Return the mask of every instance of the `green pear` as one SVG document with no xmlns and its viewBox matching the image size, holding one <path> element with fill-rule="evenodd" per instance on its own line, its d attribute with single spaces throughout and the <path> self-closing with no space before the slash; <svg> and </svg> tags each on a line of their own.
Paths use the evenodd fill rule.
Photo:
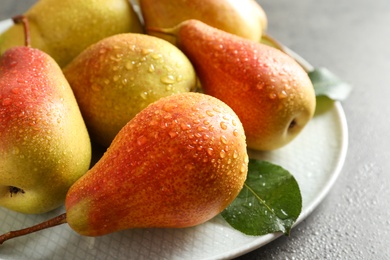
<svg viewBox="0 0 390 260">
<path fill-rule="evenodd" d="M 307 74 L 303 69 L 294 59 L 277 49 L 263 44 L 245 39 L 210 26 L 200 21 L 194 20 L 189 20 L 182 23 L 173 30 L 160 30 L 173 34 L 177 37 L 177 45 L 187 56 L 193 64 L 203 89 L 205 93 L 217 97 L 229 105 L 238 115 L 244 127 L 249 148 L 260 150 L 271 150 L 279 148 L 291 142 L 310 120 L 314 113 L 316 100 L 313 86 Z"/>
<path fill-rule="evenodd" d="M 185 55 L 175 46 L 159 38 L 143 34 L 127 33 L 108 37 L 89 47 L 85 50 L 63 69 L 64 73 L 74 92 L 92 139 L 103 146 L 108 147 L 115 136 L 123 126 L 139 112 L 151 103 L 163 97 L 178 93 L 188 92 L 196 87 L 196 76 L 193 66 Z"/>
<path fill-rule="evenodd" d="M 47 53 L 56 60 L 60 67 L 64 67 L 68 63 L 83 50 L 90 45 L 105 37 L 120 33 L 131 32 L 142 32 L 143 28 L 129 1 L 125 0 L 85 0 L 81 1 L 77 0 L 40 0 L 34 5 L 24 14 L 29 20 L 31 35 L 31 46 L 39 49 Z M 0 54 L 5 52 L 9 48 L 13 46 L 24 45 L 24 36 L 21 25 L 14 25 L 0 36 Z"/>
<path fill-rule="evenodd" d="M 175 38 L 169 35 L 163 34 L 147 29 L 152 27 L 159 28 L 169 28 L 175 26 L 181 22 L 191 19 L 196 19 L 212 26 L 236 35 L 256 41 L 260 40 L 267 27 L 267 18 L 265 13 L 261 6 L 254 0 L 205 0 L 201 1 L 191 0 L 140 0 L 140 5 L 147 33 L 156 36 L 160 37 L 175 44 Z"/>
<path fill-rule="evenodd" d="M 36 214 L 46 212 L 58 207 L 64 203 L 65 196 L 70 186 L 88 170 L 91 158 L 91 146 L 88 133 L 72 91 L 59 66 L 50 56 L 40 50 L 28 47 L 20 46 L 7 50 L 0 58 L 0 206 L 23 213 Z"/>
<path fill-rule="evenodd" d="M 59 224 L 68 223 L 73 230 L 82 235 L 91 236 L 99 236 L 130 228 L 182 228 L 201 224 L 217 215 L 234 200 L 242 188 L 246 179 L 248 163 L 244 130 L 236 114 L 223 102 L 211 96 L 199 93 L 182 93 L 163 98 L 153 103 L 139 113 L 120 131 L 103 157 L 82 177 L 68 190 L 65 205 L 66 213 L 46 222 L 20 232 L 11 232 L 0 236 L 0 244 L 8 239 Z"/>
</svg>

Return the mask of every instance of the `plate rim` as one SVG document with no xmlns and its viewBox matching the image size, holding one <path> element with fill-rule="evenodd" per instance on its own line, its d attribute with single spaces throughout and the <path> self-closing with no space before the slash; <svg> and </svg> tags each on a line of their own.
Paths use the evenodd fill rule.
<svg viewBox="0 0 390 260">
<path fill-rule="evenodd" d="M 345 112 L 340 101 L 335 101 L 332 108 L 328 111 L 334 110 L 335 114 L 336 113 L 339 124 L 341 134 L 340 141 L 340 147 L 338 155 L 335 161 L 337 161 L 332 171 L 329 175 L 330 177 L 322 188 L 315 197 L 305 208 L 300 215 L 294 224 L 293 228 L 297 226 L 313 212 L 325 198 L 328 194 L 340 175 L 344 165 L 346 159 L 348 148 L 349 141 L 349 137 L 347 121 Z M 238 249 L 234 250 L 208 258 L 204 258 L 204 260 L 209 259 L 230 259 L 238 257 L 253 251 L 262 247 L 282 236 L 283 234 L 279 232 L 264 235 L 254 239 L 249 243 L 245 246 L 242 246 Z"/>
</svg>

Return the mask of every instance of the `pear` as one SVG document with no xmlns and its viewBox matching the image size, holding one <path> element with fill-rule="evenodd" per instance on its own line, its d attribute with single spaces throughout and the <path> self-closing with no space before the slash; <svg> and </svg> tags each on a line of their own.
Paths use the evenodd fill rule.
<svg viewBox="0 0 390 260">
<path fill-rule="evenodd" d="M 64 73 L 74 92 L 92 139 L 104 147 L 108 147 L 121 128 L 139 112 L 151 103 L 163 97 L 179 93 L 192 91 L 196 85 L 196 76 L 193 66 L 186 56 L 175 46 L 159 38 L 143 34 L 128 33 L 110 36 L 87 48 L 63 69 Z"/>
<path fill-rule="evenodd" d="M 43 213 L 58 207 L 64 203 L 65 196 L 70 186 L 88 170 L 91 158 L 91 145 L 87 130 L 73 93 L 58 64 L 48 55 L 40 50 L 24 46 L 9 48 L 0 58 L 0 206 L 19 212 L 33 214 Z"/>
<path fill-rule="evenodd" d="M 196 19 L 212 26 L 236 35 L 256 41 L 260 40 L 267 27 L 267 18 L 265 13 L 261 6 L 254 0 L 205 0 L 201 1 L 191 0 L 140 0 L 139 2 L 147 33 L 156 36 L 160 37 L 175 44 L 175 38 L 169 35 L 163 34 L 147 29 L 152 27 L 161 28 L 169 28 L 189 19 Z"/>
<path fill-rule="evenodd" d="M 24 15 L 29 19 L 31 35 L 31 46 L 39 49 L 47 53 L 56 60 L 60 67 L 64 67 L 68 63 L 83 50 L 90 45 L 104 38 L 115 34 L 129 32 L 143 32 L 143 28 L 137 15 L 128 0 L 85 0 L 81 1 L 77 0 L 40 0 L 27 11 Z M 0 53 L 2 53 L 12 46 L 24 45 L 24 36 L 21 25 L 14 25 L 0 36 Z"/>
<path fill-rule="evenodd" d="M 68 190 L 65 205 L 66 213 L 46 222 L 19 232 L 12 231 L 0 236 L 0 244 L 11 238 L 67 222 L 73 230 L 82 235 L 91 236 L 99 236 L 130 228 L 183 228 L 201 224 L 217 215 L 233 201 L 242 188 L 246 178 L 248 163 L 244 131 L 236 114 L 223 102 L 213 97 L 200 93 L 182 93 L 163 98 L 153 103 L 139 113 L 120 131 L 102 158 Z"/>
<path fill-rule="evenodd" d="M 261 43 L 254 42 L 218 29 L 196 20 L 189 20 L 182 23 L 172 30 L 159 30 L 176 35 L 177 39 L 177 45 L 187 56 L 193 64 L 203 89 L 204 93 L 214 96 L 228 104 L 236 113 L 244 126 L 248 147 L 257 150 L 273 150 L 281 147 L 292 141 L 310 120 L 314 113 L 316 100 L 313 86 L 306 72 L 294 59 L 277 49 Z"/>
</svg>

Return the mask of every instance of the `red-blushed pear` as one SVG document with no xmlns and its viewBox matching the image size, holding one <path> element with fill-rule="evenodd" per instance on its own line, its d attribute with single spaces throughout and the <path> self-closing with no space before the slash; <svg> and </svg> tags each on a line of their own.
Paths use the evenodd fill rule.
<svg viewBox="0 0 390 260">
<path fill-rule="evenodd" d="M 82 177 L 68 191 L 65 204 L 66 213 L 47 222 L 21 231 L 14 231 L 0 236 L 0 244 L 8 239 L 45 228 L 67 222 L 71 228 L 80 234 L 88 236 L 97 236 L 131 228 L 180 228 L 194 226 L 205 222 L 217 215 L 233 201 L 243 187 L 247 175 L 248 159 L 244 131 L 239 119 L 230 107 L 221 101 L 211 96 L 199 93 L 182 93 L 159 99 L 137 114 L 118 134 L 102 158 Z"/>
<path fill-rule="evenodd" d="M 246 178 L 248 160 L 244 133 L 241 123 L 231 108 L 216 98 L 201 93 L 183 93 L 160 99 L 143 110 L 120 131 L 103 157 L 89 172 L 70 188 L 66 200 L 67 219 L 71 227 L 78 232 L 85 235 L 101 235 L 126 228 L 165 227 L 187 227 L 200 224 L 214 217 L 230 204 L 240 191 Z"/>
<path fill-rule="evenodd" d="M 64 203 L 66 194 L 70 186 L 88 170 L 91 158 L 91 146 L 89 136 L 74 95 L 59 66 L 50 56 L 40 50 L 24 46 L 10 48 L 0 58 L 0 206 L 23 213 L 43 213 L 58 207 Z"/>
<path fill-rule="evenodd" d="M 118 34 L 104 39 L 88 47 L 63 69 L 64 74 L 73 90 L 92 140 L 107 148 L 121 128 L 139 112 L 149 104 L 164 96 L 190 91 L 196 87 L 196 76 L 195 71 L 190 61 L 177 47 L 162 39 L 144 34 L 126 33 L 128 34 Z"/>
<path fill-rule="evenodd" d="M 148 27 L 169 28 L 189 19 L 195 19 L 200 20 L 212 26 L 231 33 L 256 41 L 260 40 L 267 27 L 267 18 L 265 13 L 261 6 L 254 0 L 204 0 L 200 1 L 194 0 L 140 0 L 140 5 L 147 33 L 156 36 L 160 37 L 175 44 L 175 38 L 169 35 L 156 32 L 157 31 L 147 30 Z"/>
<path fill-rule="evenodd" d="M 189 20 L 182 23 L 173 29 L 160 29 L 160 31 L 177 35 L 177 46 L 184 52 L 194 65 L 198 77 L 205 93 L 214 96 L 228 104 L 238 115 L 244 127 L 247 140 L 248 147 L 259 150 L 272 150 L 284 146 L 296 137 L 313 116 L 315 108 L 316 100 L 313 86 L 307 74 L 303 69 L 293 58 L 273 47 L 251 41 L 217 29 L 197 20 Z"/>
</svg>

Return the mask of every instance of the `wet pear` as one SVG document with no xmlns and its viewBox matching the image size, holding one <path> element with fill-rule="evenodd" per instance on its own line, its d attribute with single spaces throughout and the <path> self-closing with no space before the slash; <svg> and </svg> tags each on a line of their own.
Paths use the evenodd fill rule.
<svg viewBox="0 0 390 260">
<path fill-rule="evenodd" d="M 0 58 L 0 206 L 23 213 L 34 214 L 46 212 L 58 207 L 64 203 L 66 193 L 71 185 L 89 169 L 91 157 L 91 146 L 89 136 L 73 93 L 60 68 L 52 58 L 38 49 L 20 46 L 9 49 Z"/>
<path fill-rule="evenodd" d="M 313 116 L 316 102 L 313 86 L 307 74 L 299 64 L 289 56 L 275 48 L 236 36 L 210 26 L 200 21 L 190 20 L 182 23 L 173 30 L 160 30 L 176 35 L 178 47 L 188 56 L 195 68 L 204 92 L 220 99 L 229 105 L 238 115 L 244 127 L 247 138 L 248 147 L 259 150 L 272 150 L 284 146 L 296 137 Z"/>
<path fill-rule="evenodd" d="M 212 26 L 231 33 L 256 41 L 260 40 L 267 27 L 267 18 L 265 13 L 261 6 L 254 0 L 205 0 L 201 1 L 191 0 L 139 0 L 146 29 L 148 34 L 160 37 L 175 44 L 175 38 L 170 35 L 163 34 L 147 29 L 151 27 L 162 28 L 169 28 L 175 26 L 181 22 L 190 19 L 195 19 L 200 20 Z"/>
<path fill-rule="evenodd" d="M 111 142 L 122 127 L 139 112 L 151 103 L 163 97 L 178 93 L 191 91 L 196 86 L 196 76 L 193 66 L 187 58 L 177 47 L 159 38 L 143 34 L 128 33 L 108 37 L 87 48 L 67 66 L 63 70 L 65 75 L 73 90 L 93 140 L 107 148 Z"/>
<path fill-rule="evenodd" d="M 40 0 L 29 9 L 24 15 L 29 19 L 31 35 L 31 46 L 42 50 L 55 59 L 58 64 L 62 67 L 68 63 L 83 50 L 90 45 L 104 38 L 118 33 L 135 32 L 143 32 L 143 28 L 138 17 L 127 0 L 85 0 L 81 1 L 77 0 Z M 23 30 L 21 25 L 14 25 L 0 36 L 0 54 L 4 52 L 9 48 L 13 46 L 24 45 L 24 37 Z"/>
<path fill-rule="evenodd" d="M 204 94 L 194 93 L 183 93 L 160 99 L 143 110 L 120 131 L 108 150 L 97 164 L 69 190 L 66 200 L 67 221 L 72 228 L 80 234 L 94 236 L 129 228 L 164 227 L 186 227 L 200 224 L 214 217 L 230 204 L 240 191 L 246 178 L 248 160 L 246 150 L 245 135 L 239 119 L 227 105 L 215 98 Z"/>
</svg>

